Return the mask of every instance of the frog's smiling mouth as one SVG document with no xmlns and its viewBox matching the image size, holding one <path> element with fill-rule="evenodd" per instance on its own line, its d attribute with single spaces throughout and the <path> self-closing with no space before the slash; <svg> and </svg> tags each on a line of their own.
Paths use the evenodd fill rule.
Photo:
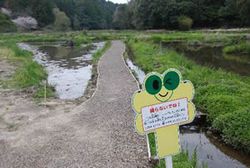
<svg viewBox="0 0 250 168">
<path fill-rule="evenodd" d="M 166 97 L 167 96 L 169 92 L 165 92 L 167 93 L 165 95 L 159 94 L 159 96 L 164 97 Z"/>
<path fill-rule="evenodd" d="M 157 100 L 161 102 L 165 102 L 169 100 L 169 98 L 170 100 L 173 95 L 173 91 L 171 92 L 172 91 L 168 92 L 168 90 L 165 94 L 159 93 L 153 96 L 157 99 Z"/>
</svg>

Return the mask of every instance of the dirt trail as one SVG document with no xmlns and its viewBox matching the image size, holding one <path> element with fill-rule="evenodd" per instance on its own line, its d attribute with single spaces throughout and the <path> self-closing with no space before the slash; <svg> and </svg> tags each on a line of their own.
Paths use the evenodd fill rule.
<svg viewBox="0 0 250 168">
<path fill-rule="evenodd" d="M 46 111 L 44 117 L 40 116 L 36 121 L 21 127 L 16 131 L 12 132 L 4 132 L 0 130 L 0 167 L 6 168 L 11 167 L 31 167 L 33 168 L 46 167 L 116 167 L 132 168 L 135 167 L 149 167 L 147 159 L 146 144 L 144 137 L 138 136 L 134 131 L 134 115 L 131 108 L 130 101 L 131 96 L 137 88 L 136 82 L 123 62 L 122 55 L 125 50 L 125 45 L 120 41 L 113 41 L 110 49 L 104 54 L 99 63 L 99 70 L 98 87 L 93 97 L 89 100 L 67 113 L 58 109 Z"/>
</svg>

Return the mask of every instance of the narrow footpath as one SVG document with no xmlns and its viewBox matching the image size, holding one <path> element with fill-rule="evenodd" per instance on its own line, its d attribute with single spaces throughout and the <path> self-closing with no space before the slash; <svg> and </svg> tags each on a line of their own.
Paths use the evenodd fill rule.
<svg viewBox="0 0 250 168">
<path fill-rule="evenodd" d="M 137 135 L 134 130 L 134 114 L 131 107 L 131 95 L 138 89 L 136 82 L 123 61 L 123 54 L 125 51 L 125 46 L 123 42 L 119 41 L 113 41 L 111 47 L 103 56 L 100 61 L 98 66 L 99 76 L 96 91 L 92 98 L 75 108 L 69 112 L 51 111 L 49 116 L 39 118 L 36 122 L 20 127 L 17 131 L 9 132 L 0 132 L 0 168 L 39 168 L 80 167 L 87 168 L 92 167 L 113 168 L 135 168 L 150 167 L 147 158 L 146 142 L 145 137 Z"/>
</svg>

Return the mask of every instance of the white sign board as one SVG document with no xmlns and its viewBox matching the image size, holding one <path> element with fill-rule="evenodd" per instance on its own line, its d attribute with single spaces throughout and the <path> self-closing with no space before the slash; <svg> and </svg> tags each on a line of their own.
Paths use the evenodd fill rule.
<svg viewBox="0 0 250 168">
<path fill-rule="evenodd" d="M 182 98 L 184 99 L 180 99 L 172 101 L 146 107 L 142 107 L 142 113 L 143 125 L 144 131 L 148 131 L 157 129 L 162 127 L 176 124 L 180 124 L 182 122 L 188 121 L 189 118 L 188 113 L 188 99 L 186 98 Z"/>
</svg>

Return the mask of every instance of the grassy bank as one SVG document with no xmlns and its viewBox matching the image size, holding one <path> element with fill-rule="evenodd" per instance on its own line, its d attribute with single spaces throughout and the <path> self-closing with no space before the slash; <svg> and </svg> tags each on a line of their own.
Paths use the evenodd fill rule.
<svg viewBox="0 0 250 168">
<path fill-rule="evenodd" d="M 93 54 L 93 63 L 96 64 L 97 64 L 97 63 L 101 57 L 107 50 L 108 49 L 111 47 L 111 41 L 107 41 L 102 49 L 98 50 L 97 52 Z"/>
<path fill-rule="evenodd" d="M 245 43 L 241 43 L 239 44 L 226 46 L 223 50 L 224 53 L 229 54 L 239 54 L 246 55 L 250 55 L 250 42 L 243 42 Z"/>
<path fill-rule="evenodd" d="M 1 34 L 0 39 L 1 49 L 0 47 L 1 52 L 5 52 L 6 53 L 1 53 L 3 56 L 8 55 L 7 60 L 11 61 L 17 68 L 16 71 L 10 80 L 3 82 L 6 87 L 12 87 L 20 89 L 32 88 L 33 91 L 35 91 L 34 96 L 36 98 L 43 98 L 45 94 L 45 89 L 44 85 L 47 78 L 47 74 L 42 66 L 37 63 L 33 60 L 33 56 L 31 52 L 25 51 L 21 49 L 17 46 L 17 43 L 22 42 L 46 42 L 69 41 L 73 41 L 76 47 L 82 45 L 80 44 L 85 44 L 93 42 L 97 37 L 87 35 L 87 33 L 83 32 L 74 32 L 44 33 L 38 32 L 36 33 L 28 33 L 18 34 L 14 33 L 8 34 Z M 47 97 L 53 97 L 54 93 L 53 88 L 47 84 L 46 91 Z M 104 50 L 99 52 L 95 54 L 96 60 L 98 59 Z"/>
<path fill-rule="evenodd" d="M 179 54 L 170 50 L 165 50 L 161 51 L 160 46 L 149 42 L 133 40 L 130 40 L 128 43 L 133 55 L 134 62 L 146 72 L 156 71 L 162 73 L 169 68 L 178 68 L 182 73 L 184 79 L 188 79 L 192 81 L 196 89 L 195 99 L 194 101 L 198 109 L 209 114 L 209 118 L 208 119 L 214 129 L 220 132 L 224 141 L 229 144 L 248 153 L 250 152 L 250 111 L 249 113 L 250 106 L 249 104 L 250 100 L 250 77 L 242 77 L 238 75 L 226 72 L 222 70 L 216 70 L 212 68 L 204 67 L 198 65 Z"/>
<path fill-rule="evenodd" d="M 191 31 L 189 32 L 174 32 L 168 33 L 154 34 L 149 37 L 149 39 L 155 42 L 163 42 L 180 41 L 184 41 L 192 43 L 208 43 L 213 44 L 213 45 L 218 43 L 226 45 L 232 45 L 236 42 L 244 41 L 245 35 L 246 34 L 240 33 L 219 33 L 209 32 L 195 31 Z"/>
<path fill-rule="evenodd" d="M 15 72 L 9 80 L 3 82 L 4 86 L 7 87 L 13 87 L 19 89 L 25 89 L 30 87 L 34 87 L 36 93 L 33 95 L 38 98 L 43 96 L 44 95 L 43 90 L 43 86 L 40 81 L 46 80 L 47 76 L 47 74 L 43 67 L 34 61 L 33 60 L 33 55 L 31 52 L 25 51 L 19 48 L 16 44 L 8 42 L 3 44 L 2 45 L 0 49 L 0 54 L 2 58 L 7 60 L 16 67 L 16 71 Z M 54 95 L 53 94 L 52 88 L 48 87 L 47 91 L 48 93 L 46 94 L 50 97 Z"/>
<path fill-rule="evenodd" d="M 17 45 L 8 43 L 4 44 L 1 48 L 2 53 L 0 53 L 4 56 L 7 56 L 6 59 L 14 63 L 17 68 L 16 72 L 8 83 L 12 86 L 20 88 L 26 88 L 32 86 L 37 86 L 40 82 L 42 80 L 46 79 L 47 76 L 46 73 L 41 66 L 32 60 L 32 53 L 19 49 Z"/>
</svg>

